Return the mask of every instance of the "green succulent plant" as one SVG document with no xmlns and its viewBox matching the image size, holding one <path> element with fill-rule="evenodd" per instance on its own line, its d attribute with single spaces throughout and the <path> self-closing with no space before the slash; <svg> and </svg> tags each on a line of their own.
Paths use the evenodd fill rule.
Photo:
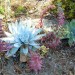
<svg viewBox="0 0 75 75">
<path fill-rule="evenodd" d="M 49 48 L 46 48 L 43 44 L 40 48 L 40 53 L 42 57 L 46 55 L 48 52 Z"/>
<path fill-rule="evenodd" d="M 11 32 L 6 32 L 4 33 L 8 36 L 4 38 L 0 38 L 6 42 L 9 42 L 13 47 L 11 50 L 7 51 L 6 56 L 8 57 L 14 55 L 19 49 L 21 54 L 22 53 L 26 55 L 27 55 L 29 50 L 35 50 L 39 48 L 40 48 L 40 44 L 36 41 L 38 40 L 43 36 L 45 36 L 45 34 L 39 34 L 42 30 L 43 29 L 38 29 L 31 25 L 31 23 L 32 25 L 31 20 L 25 20 L 24 22 L 20 20 L 19 23 L 17 20 L 15 23 L 11 23 L 11 25 L 8 25 L 9 31 Z"/>
<path fill-rule="evenodd" d="M 68 25 L 64 25 L 57 30 L 55 31 L 57 32 L 55 32 L 60 39 L 68 38 L 68 36 L 70 32 L 68 27 L 66 26 Z"/>
<path fill-rule="evenodd" d="M 67 24 L 67 26 L 69 30 L 69 32 L 70 32 L 68 36 L 69 40 L 69 45 L 71 46 L 75 41 L 75 19 L 71 20 L 71 22 Z"/>
<path fill-rule="evenodd" d="M 27 9 L 26 8 L 22 6 L 18 6 L 14 12 L 16 13 L 14 13 L 15 17 L 20 16 L 20 14 L 22 14 L 26 16 L 27 14 Z"/>
</svg>

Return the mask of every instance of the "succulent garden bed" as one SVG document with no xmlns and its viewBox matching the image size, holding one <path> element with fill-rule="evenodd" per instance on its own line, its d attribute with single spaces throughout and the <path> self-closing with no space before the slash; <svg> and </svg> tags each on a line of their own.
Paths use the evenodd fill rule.
<svg viewBox="0 0 75 75">
<path fill-rule="evenodd" d="M 71 13 L 69 16 L 65 14 L 69 14 L 70 12 L 68 13 L 64 12 L 64 9 L 65 11 L 67 6 L 62 6 L 64 5 L 63 3 L 67 1 L 56 0 L 56 1 L 52 2 L 55 4 L 53 4 L 49 2 L 48 1 L 48 5 L 43 6 L 41 10 L 38 10 L 42 12 L 38 13 L 39 18 L 36 18 L 37 14 L 35 11 L 42 6 L 38 6 L 39 3 L 39 1 L 37 1 L 34 3 L 34 5 L 31 5 L 31 3 L 28 3 L 24 5 L 12 6 L 12 11 L 14 11 L 13 16 L 12 14 L 11 18 L 15 17 L 16 20 L 10 21 L 8 22 L 7 20 L 8 16 L 4 22 L 7 27 L 5 30 L 4 27 L 2 24 L 2 19 L 0 19 L 0 75 L 75 75 L 75 20 L 73 17 L 72 12 Z M 34 19 L 30 16 L 28 15 L 32 15 L 33 13 L 34 15 Z M 4 14 L 3 10 L 2 9 L 2 14 Z M 41 3 L 45 3 L 42 1 L 40 1 Z M 32 7 L 28 6 L 28 4 L 32 6 Z M 75 9 L 71 10 L 72 11 L 75 11 L 73 10 Z M 69 1 L 70 2 L 72 3 L 73 2 Z M 35 9 L 34 7 L 36 5 Z M 69 6 L 72 7 L 72 5 Z M 39 15 L 40 13 L 40 17 Z M 52 5 L 49 5 L 50 4 Z M 34 8 L 34 11 L 33 10 Z M 69 17 L 66 17 L 67 16 Z"/>
</svg>

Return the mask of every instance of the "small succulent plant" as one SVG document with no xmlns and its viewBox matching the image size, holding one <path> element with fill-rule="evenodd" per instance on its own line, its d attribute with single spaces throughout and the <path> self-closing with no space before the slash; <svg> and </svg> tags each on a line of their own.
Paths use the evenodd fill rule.
<svg viewBox="0 0 75 75">
<path fill-rule="evenodd" d="M 41 70 L 42 66 L 42 60 L 40 56 L 40 55 L 35 52 L 32 52 L 30 53 L 31 57 L 30 55 L 29 65 L 30 69 L 36 72 L 36 73 Z"/>
<path fill-rule="evenodd" d="M 68 42 L 70 46 L 74 45 L 75 43 L 75 19 L 71 20 L 71 22 L 66 24 L 67 27 L 69 31 L 69 33 L 67 37 L 68 39 L 69 37 L 69 41 Z"/>
<path fill-rule="evenodd" d="M 68 34 L 70 33 L 68 27 L 66 25 L 62 25 L 64 26 L 57 28 L 59 29 L 55 31 L 55 34 L 61 39 L 67 38 Z"/>
<path fill-rule="evenodd" d="M 41 40 L 42 45 L 46 46 L 46 48 L 48 48 L 55 49 L 60 43 L 60 39 L 57 37 L 56 36 L 53 32 L 48 32 L 50 33 L 46 34 L 46 36 L 44 36 Z"/>
<path fill-rule="evenodd" d="M 40 50 L 40 53 L 42 57 L 46 55 L 48 53 L 48 49 L 50 49 L 45 47 L 47 46 L 42 45 L 39 50 Z"/>
<path fill-rule="evenodd" d="M 12 46 L 8 43 L 4 42 L 0 40 L 0 52 L 6 51 L 12 48 Z"/>
<path fill-rule="evenodd" d="M 20 51 L 20 53 L 22 53 L 26 55 L 28 54 L 28 50 L 35 50 L 39 48 L 40 46 L 40 44 L 36 41 L 39 40 L 41 38 L 43 38 L 41 37 L 46 35 L 44 34 L 38 34 L 43 30 L 41 29 L 37 29 L 33 26 L 31 24 L 31 20 L 25 20 L 24 22 L 20 20 L 19 23 L 17 20 L 15 23 L 11 23 L 11 25 L 8 25 L 9 31 L 11 32 L 6 32 L 4 33 L 8 36 L 7 37 L 0 39 L 3 40 L 11 44 L 13 47 L 11 50 L 7 51 L 6 56 L 8 57 L 14 55 L 19 49 Z"/>
</svg>

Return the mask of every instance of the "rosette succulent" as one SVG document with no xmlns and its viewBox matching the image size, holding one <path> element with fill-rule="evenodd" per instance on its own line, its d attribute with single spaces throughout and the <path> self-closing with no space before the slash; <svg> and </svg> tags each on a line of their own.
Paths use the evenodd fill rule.
<svg viewBox="0 0 75 75">
<path fill-rule="evenodd" d="M 13 47 L 11 50 L 7 51 L 6 56 L 7 54 L 7 57 L 14 55 L 19 49 L 21 54 L 22 53 L 26 55 L 28 54 L 28 50 L 35 50 L 39 48 L 40 46 L 40 44 L 36 41 L 38 40 L 43 36 L 45 36 L 45 34 L 39 34 L 42 30 L 43 29 L 38 29 L 33 26 L 32 25 L 31 20 L 28 20 L 22 21 L 20 19 L 19 23 L 17 20 L 15 23 L 11 23 L 11 25 L 8 25 L 9 31 L 10 32 L 6 32 L 4 33 L 8 36 L 4 38 L 1 39 L 4 40 L 6 42 L 10 43 Z"/>
<path fill-rule="evenodd" d="M 41 58 L 39 54 L 35 52 L 30 52 L 31 58 L 30 56 L 29 65 L 30 69 L 34 71 L 34 73 L 35 71 L 37 75 L 38 72 L 39 71 L 42 69 L 42 65 L 43 63 Z"/>
<path fill-rule="evenodd" d="M 8 43 L 4 42 L 0 40 L 0 52 L 6 51 L 12 48 L 12 46 Z"/>
<path fill-rule="evenodd" d="M 58 45 L 62 42 L 60 42 L 60 38 L 57 37 L 54 32 L 50 32 L 45 35 L 47 36 L 44 36 L 41 40 L 42 45 L 46 46 L 46 48 L 54 49 L 58 46 L 60 46 Z"/>
</svg>

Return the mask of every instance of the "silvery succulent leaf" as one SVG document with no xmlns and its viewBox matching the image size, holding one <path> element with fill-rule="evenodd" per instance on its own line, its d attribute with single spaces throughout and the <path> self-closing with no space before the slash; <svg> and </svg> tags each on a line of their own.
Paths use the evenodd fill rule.
<svg viewBox="0 0 75 75">
<path fill-rule="evenodd" d="M 14 47 L 18 48 L 21 47 L 22 44 L 20 43 L 16 43 L 15 42 Z"/>
<path fill-rule="evenodd" d="M 46 35 L 45 34 L 41 34 L 39 35 L 38 35 L 34 37 L 29 41 L 32 41 L 38 40 L 42 37 Z"/>
<path fill-rule="evenodd" d="M 3 37 L 5 38 L 0 38 L 2 40 L 8 43 L 14 43 L 15 41 L 14 42 L 14 37 Z"/>
<path fill-rule="evenodd" d="M 27 55 L 28 51 L 28 47 L 24 48 L 22 48 L 20 49 L 20 53 Z"/>
<path fill-rule="evenodd" d="M 39 34 L 42 30 L 42 28 L 38 29 L 36 29 L 36 33 L 34 33 L 35 36 Z"/>
<path fill-rule="evenodd" d="M 8 32 L 4 32 L 8 37 L 12 37 L 12 34 Z"/>
<path fill-rule="evenodd" d="M 12 48 L 11 50 L 7 51 L 6 56 L 7 57 L 13 56 L 18 50 L 20 48 Z"/>
</svg>

